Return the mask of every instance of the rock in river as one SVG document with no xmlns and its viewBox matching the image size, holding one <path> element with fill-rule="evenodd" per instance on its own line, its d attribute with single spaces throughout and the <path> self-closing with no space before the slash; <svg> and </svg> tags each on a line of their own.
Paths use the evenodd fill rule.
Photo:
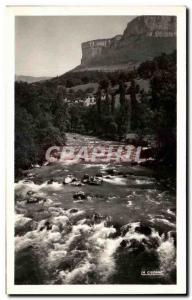
<svg viewBox="0 0 192 300">
<path fill-rule="evenodd" d="M 74 182 L 79 180 L 72 175 L 69 175 L 64 179 L 63 184 L 68 184 Z"/>
<path fill-rule="evenodd" d="M 77 192 L 73 195 L 73 199 L 78 200 L 83 200 L 87 198 L 84 192 L 83 191 L 79 191 Z"/>
<path fill-rule="evenodd" d="M 151 235 L 152 231 L 150 227 L 148 225 L 144 224 L 140 224 L 140 226 L 138 226 L 135 228 L 135 232 L 139 232 L 138 233 L 146 235 L 146 236 Z"/>
<path fill-rule="evenodd" d="M 103 182 L 103 180 L 99 178 L 95 177 L 90 177 L 90 178 L 87 183 L 90 185 L 101 185 Z"/>
</svg>

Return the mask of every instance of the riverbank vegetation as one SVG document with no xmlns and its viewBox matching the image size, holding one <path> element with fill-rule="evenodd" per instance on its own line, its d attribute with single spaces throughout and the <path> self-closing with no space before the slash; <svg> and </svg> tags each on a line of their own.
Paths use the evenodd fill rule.
<svg viewBox="0 0 192 300">
<path fill-rule="evenodd" d="M 75 72 L 69 72 L 61 76 L 46 81 L 29 84 L 22 82 L 15 82 L 15 167 L 16 173 L 21 169 L 28 168 L 30 164 L 43 161 L 45 153 L 48 147 L 55 145 L 63 145 L 65 142 L 65 132 L 76 132 L 84 134 L 90 134 L 106 138 L 122 140 L 126 134 L 135 133 L 141 137 L 148 134 L 153 134 L 157 142 L 157 158 L 164 163 L 175 165 L 176 159 L 176 51 L 171 54 L 164 54 L 150 61 L 145 62 L 140 65 L 138 69 L 130 72 L 101 72 L 97 71 Z M 94 94 L 96 101 L 96 105 L 86 107 L 80 103 L 76 103 L 75 99 L 84 97 L 88 93 Z M 137 83 L 139 79 L 149 81 L 149 88 L 147 91 L 141 88 Z M 119 107 L 114 106 L 114 98 L 119 94 Z M 103 95 L 105 95 L 105 101 L 101 102 Z M 70 99 L 70 104 L 65 101 L 66 98 Z M 77 90 L 76 86 L 80 86 Z M 86 89 L 82 88 L 86 85 Z"/>
</svg>

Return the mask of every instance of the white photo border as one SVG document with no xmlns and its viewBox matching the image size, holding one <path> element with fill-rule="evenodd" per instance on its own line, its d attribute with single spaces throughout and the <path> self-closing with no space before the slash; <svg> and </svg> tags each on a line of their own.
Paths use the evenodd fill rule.
<svg viewBox="0 0 192 300">
<path fill-rule="evenodd" d="M 6 26 L 7 30 L 6 35 L 6 113 L 6 210 L 6 261 L 7 279 L 6 292 L 10 295 L 102 295 L 157 295 L 186 294 L 187 285 L 186 262 L 187 257 L 186 240 L 186 180 L 186 99 L 186 7 L 182 6 L 115 6 L 10 6 L 6 8 Z M 15 285 L 14 282 L 14 91 L 15 69 L 15 16 L 73 16 L 75 15 L 81 16 L 92 15 L 96 16 L 103 15 L 124 15 L 135 15 L 173 15 L 177 17 L 177 204 L 177 283 L 174 285 L 141 285 L 137 284 L 121 285 L 43 285 Z"/>
</svg>

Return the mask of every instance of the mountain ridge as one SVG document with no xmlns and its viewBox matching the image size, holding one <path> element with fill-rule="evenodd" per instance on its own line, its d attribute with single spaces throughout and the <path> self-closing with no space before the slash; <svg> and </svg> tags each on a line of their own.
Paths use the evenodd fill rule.
<svg viewBox="0 0 192 300">
<path fill-rule="evenodd" d="M 117 70 L 126 68 L 127 70 L 131 70 L 138 66 L 141 63 L 147 60 L 150 60 L 164 52 L 168 54 L 176 49 L 176 17 L 172 16 L 138 16 L 128 23 L 122 35 L 120 34 L 108 39 L 100 39 L 88 41 L 81 44 L 82 50 L 82 55 L 81 64 L 71 71 L 77 71 L 94 70 L 98 69 L 106 71 L 109 69 Z"/>
<path fill-rule="evenodd" d="M 51 79 L 53 77 L 39 76 L 39 77 L 24 75 L 17 75 L 16 73 L 15 77 L 15 81 L 24 81 L 22 82 L 32 83 L 42 81 Z"/>
</svg>

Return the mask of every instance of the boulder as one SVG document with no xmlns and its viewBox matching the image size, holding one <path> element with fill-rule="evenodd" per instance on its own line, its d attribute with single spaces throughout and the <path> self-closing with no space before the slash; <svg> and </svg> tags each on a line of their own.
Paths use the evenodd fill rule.
<svg viewBox="0 0 192 300">
<path fill-rule="evenodd" d="M 70 184 L 73 186 L 80 186 L 84 185 L 81 181 L 77 180 L 78 181 L 74 181 Z"/>
<path fill-rule="evenodd" d="M 30 190 L 27 192 L 27 196 L 31 196 L 31 195 L 35 194 L 35 192 Z"/>
<path fill-rule="evenodd" d="M 47 184 L 51 184 L 55 181 L 52 179 L 51 179 L 47 181 Z"/>
<path fill-rule="evenodd" d="M 116 169 L 112 168 L 108 169 L 106 169 L 106 173 L 112 176 L 119 174 L 118 173 L 118 171 Z"/>
<path fill-rule="evenodd" d="M 124 177 L 122 178 L 127 178 L 128 176 L 128 175 L 124 173 L 122 176 Z"/>
<path fill-rule="evenodd" d="M 44 183 L 44 182 L 43 178 L 37 177 L 36 176 L 33 180 L 34 183 L 38 185 L 40 185 Z"/>
<path fill-rule="evenodd" d="M 38 164 L 32 164 L 31 167 L 34 168 L 40 168 L 40 165 Z"/>
<path fill-rule="evenodd" d="M 103 180 L 99 178 L 95 177 L 90 177 L 90 178 L 87 183 L 90 185 L 101 185 L 103 182 Z"/>
<path fill-rule="evenodd" d="M 95 177 L 103 177 L 103 174 L 100 172 L 96 174 Z"/>
<path fill-rule="evenodd" d="M 149 226 L 144 224 L 140 224 L 140 226 L 138 226 L 135 228 L 135 232 L 146 235 L 147 236 L 151 235 L 152 231 L 150 227 Z"/>
<path fill-rule="evenodd" d="M 135 239 L 131 239 L 128 248 L 137 255 L 140 253 L 145 251 L 145 246 L 139 241 Z"/>
<path fill-rule="evenodd" d="M 36 197 L 31 197 L 27 198 L 27 204 L 38 203 L 40 200 Z"/>
<path fill-rule="evenodd" d="M 120 243 L 120 247 L 123 248 L 125 248 L 127 246 L 128 242 L 127 240 L 123 239 Z"/>
<path fill-rule="evenodd" d="M 45 229 L 50 230 L 52 229 L 52 226 L 48 220 L 46 221 L 45 221 L 44 225 L 41 227 L 40 227 L 39 231 L 41 231 Z"/>
<path fill-rule="evenodd" d="M 100 214 L 96 213 L 92 216 L 92 221 L 97 224 L 99 224 L 101 222 L 102 218 L 102 216 Z"/>
<path fill-rule="evenodd" d="M 75 177 L 72 178 L 72 183 L 77 182 L 79 180 Z"/>
<path fill-rule="evenodd" d="M 33 183 L 33 181 L 28 179 L 24 179 L 23 183 L 31 183 L 29 184 Z"/>
<path fill-rule="evenodd" d="M 109 175 L 105 176 L 106 179 L 110 179 L 113 178 Z"/>
<path fill-rule="evenodd" d="M 78 200 L 85 200 L 87 198 L 84 192 L 83 191 L 79 191 L 77 192 L 73 195 L 73 199 Z"/>
<path fill-rule="evenodd" d="M 25 199 L 27 203 L 28 204 L 37 203 L 41 201 L 45 202 L 46 200 L 45 198 L 41 197 L 34 193 L 36 192 L 32 191 L 28 191 L 26 195 Z"/>
<path fill-rule="evenodd" d="M 33 177 L 35 175 L 32 173 L 27 173 L 27 177 Z"/>
<path fill-rule="evenodd" d="M 52 228 L 52 226 L 48 220 L 47 222 L 46 220 L 45 225 L 47 229 L 47 230 L 51 230 Z"/>
<path fill-rule="evenodd" d="M 66 175 L 68 176 L 64 179 L 63 184 L 67 184 L 77 181 L 77 177 L 76 179 L 73 175 Z"/>
<path fill-rule="evenodd" d="M 77 213 L 78 211 L 79 210 L 75 208 L 71 208 L 73 209 L 70 209 L 70 213 Z"/>
<path fill-rule="evenodd" d="M 88 174 L 84 174 L 81 180 L 83 183 L 88 183 L 89 179 L 89 175 Z"/>
</svg>

